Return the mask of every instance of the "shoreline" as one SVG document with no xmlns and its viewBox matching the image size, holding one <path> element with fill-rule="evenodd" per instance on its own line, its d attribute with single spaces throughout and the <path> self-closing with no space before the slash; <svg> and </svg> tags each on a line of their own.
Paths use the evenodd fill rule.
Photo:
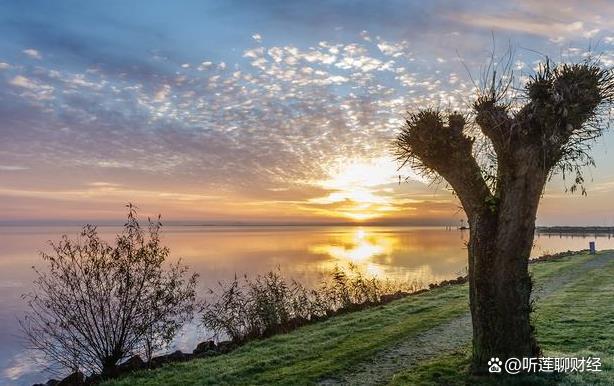
<svg viewBox="0 0 614 386">
<path fill-rule="evenodd" d="M 444 280 L 440 282 L 426 284 L 425 287 L 411 292 L 399 291 L 395 293 L 382 295 L 380 301 L 358 303 L 332 311 L 327 311 L 324 316 L 309 319 L 299 318 L 293 318 L 274 332 L 265 332 L 260 336 L 252 337 L 239 341 L 228 340 L 216 342 L 212 340 L 208 340 L 197 343 L 192 353 L 185 353 L 180 350 L 174 352 L 153 357 L 150 362 L 145 362 L 137 355 L 131 357 L 116 367 L 112 373 L 104 374 L 94 374 L 87 376 L 80 372 L 72 373 L 61 380 L 50 379 L 45 383 L 37 383 L 32 386 L 79 385 L 94 385 L 104 381 L 124 376 L 138 370 L 150 370 L 159 368 L 166 364 L 186 362 L 196 359 L 217 356 L 227 354 L 252 341 L 263 340 L 278 335 L 286 334 L 304 326 L 311 325 L 328 320 L 333 317 L 382 306 L 396 300 L 418 295 L 443 287 L 461 285 L 467 282 L 468 278 L 465 274 L 454 279 Z M 533 264 L 560 259 L 565 257 L 588 252 L 588 250 L 573 251 L 570 250 L 553 254 L 546 254 L 529 260 L 529 264 Z"/>
</svg>

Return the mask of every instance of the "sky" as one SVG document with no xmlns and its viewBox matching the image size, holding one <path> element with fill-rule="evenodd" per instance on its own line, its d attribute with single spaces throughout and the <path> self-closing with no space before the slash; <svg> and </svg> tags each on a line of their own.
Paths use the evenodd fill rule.
<svg viewBox="0 0 614 386">
<path fill-rule="evenodd" d="M 591 51 L 605 67 L 614 65 L 614 7 L 607 1 L 312 1 L 146 1 L 0 1 L 0 224 L 75 222 L 111 222 L 123 216 L 125 202 L 133 202 L 147 214 L 161 213 L 171 223 L 307 223 L 342 222 L 424 224 L 455 224 L 463 216 L 458 202 L 444 185 L 431 183 L 409 169 L 400 169 L 391 155 L 391 143 L 407 112 L 426 107 L 468 110 L 481 72 L 493 53 L 501 59 L 511 47 L 516 84 L 520 87 L 546 55 L 557 61 L 580 61 Z M 593 153 L 598 166 L 587 171 L 587 197 L 568 194 L 559 176 L 550 181 L 538 213 L 538 224 L 579 224 L 614 225 L 614 134 L 610 131 L 595 144 Z"/>
</svg>

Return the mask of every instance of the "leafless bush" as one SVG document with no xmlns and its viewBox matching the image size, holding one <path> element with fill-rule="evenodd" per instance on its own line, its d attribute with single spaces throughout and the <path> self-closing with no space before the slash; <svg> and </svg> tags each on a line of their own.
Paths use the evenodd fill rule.
<svg viewBox="0 0 614 386">
<path fill-rule="evenodd" d="M 169 249 L 161 245 L 159 237 L 160 221 L 149 221 L 147 232 L 140 227 L 134 206 L 129 205 L 128 219 L 121 234 L 117 236 L 113 246 L 100 239 L 95 226 L 84 226 L 79 239 L 73 240 L 64 235 L 59 243 L 51 243 L 53 254 L 42 253 L 42 258 L 47 264 L 46 270 L 35 270 L 37 275 L 33 292 L 23 296 L 28 300 L 29 310 L 20 323 L 30 348 L 42 351 L 55 369 L 62 368 L 87 373 L 112 371 L 119 362 L 131 355 L 140 354 L 149 359 L 154 351 L 164 348 L 173 338 L 180 327 L 192 316 L 195 298 L 196 275 L 186 277 L 187 267 L 178 262 L 167 266 L 165 262 L 169 254 Z"/>
<path fill-rule="evenodd" d="M 236 276 L 230 283 L 219 283 L 218 289 L 210 290 L 210 298 L 205 304 L 202 320 L 204 327 L 213 332 L 219 337 L 227 337 L 236 342 L 290 330 L 308 321 L 321 318 L 342 310 L 356 309 L 360 306 L 380 303 L 386 295 L 414 292 L 422 287 L 418 282 L 405 284 L 364 276 L 355 266 L 351 265 L 347 271 L 335 266 L 318 287 L 310 290 L 298 282 L 284 278 L 279 271 L 272 271 L 250 280 L 246 275 L 241 280 Z"/>
</svg>

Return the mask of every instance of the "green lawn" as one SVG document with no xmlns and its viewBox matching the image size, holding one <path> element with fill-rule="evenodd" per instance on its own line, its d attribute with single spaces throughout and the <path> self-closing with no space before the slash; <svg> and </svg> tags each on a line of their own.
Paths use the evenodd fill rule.
<svg viewBox="0 0 614 386">
<path fill-rule="evenodd" d="M 165 366 L 156 370 L 138 372 L 130 376 L 105 383 L 107 385 L 238 385 L 242 384 L 265 385 L 297 385 L 310 384 L 346 373 L 351 373 L 354 367 L 369 362 L 378 352 L 467 313 L 468 309 L 467 284 L 437 289 L 371 309 L 335 317 L 325 321 L 303 327 L 293 332 L 250 343 L 228 354 Z M 592 384 L 611 379 L 612 357 L 614 337 L 614 306 L 611 301 L 614 272 L 614 258 L 604 267 L 592 268 L 586 264 L 593 258 L 585 254 L 533 265 L 532 270 L 538 287 L 559 282 L 555 292 L 538 303 L 536 323 L 539 339 L 548 355 L 586 356 L 590 354 L 602 357 L 604 372 L 591 377 L 568 377 L 560 379 L 567 384 Z M 415 367 L 410 371 L 401 370 L 393 377 L 392 384 L 461 384 L 492 381 L 470 379 L 465 372 L 467 362 L 466 347 L 460 347 Z M 560 277 L 574 277 L 566 283 Z"/>
<path fill-rule="evenodd" d="M 538 338 L 546 357 L 600 357 L 602 364 L 602 372 L 589 372 L 540 377 L 536 376 L 510 376 L 503 379 L 499 376 L 479 379 L 469 376 L 466 370 L 469 364 L 469 346 L 448 354 L 444 354 L 407 372 L 396 375 L 390 384 L 395 385 L 545 385 L 614 385 L 614 258 L 613 253 L 605 266 L 592 269 L 564 286 L 538 305 L 535 320 Z M 534 272 L 539 275 L 542 270 L 541 264 L 536 266 Z"/>
</svg>

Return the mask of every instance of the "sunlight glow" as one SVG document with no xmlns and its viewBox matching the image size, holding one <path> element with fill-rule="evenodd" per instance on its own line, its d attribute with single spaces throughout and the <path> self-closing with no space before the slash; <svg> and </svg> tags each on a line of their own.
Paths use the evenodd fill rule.
<svg viewBox="0 0 614 386">
<path fill-rule="evenodd" d="M 384 157 L 373 159 L 345 159 L 335 161 L 329 168 L 329 178 L 323 181 L 316 182 L 319 186 L 332 191 L 328 196 L 310 199 L 310 203 L 330 206 L 329 213 L 336 216 L 349 218 L 359 221 L 379 217 L 385 213 L 394 210 L 393 201 L 389 186 L 398 181 L 396 163 L 390 158 Z"/>
<path fill-rule="evenodd" d="M 331 170 L 331 178 L 324 182 L 324 186 L 328 188 L 341 190 L 350 188 L 361 187 L 365 188 L 394 183 L 397 172 L 397 165 L 391 158 L 385 157 L 382 157 L 370 160 L 345 160 L 337 161 Z"/>
<path fill-rule="evenodd" d="M 310 252 L 327 255 L 335 259 L 337 263 L 343 264 L 348 262 L 364 266 L 373 265 L 373 258 L 380 256 L 385 255 L 391 252 L 395 243 L 387 237 L 368 233 L 362 228 L 355 229 L 355 231 L 344 236 L 341 243 L 319 245 L 315 245 L 310 248 Z M 373 271 L 373 266 L 370 270 Z"/>
</svg>

